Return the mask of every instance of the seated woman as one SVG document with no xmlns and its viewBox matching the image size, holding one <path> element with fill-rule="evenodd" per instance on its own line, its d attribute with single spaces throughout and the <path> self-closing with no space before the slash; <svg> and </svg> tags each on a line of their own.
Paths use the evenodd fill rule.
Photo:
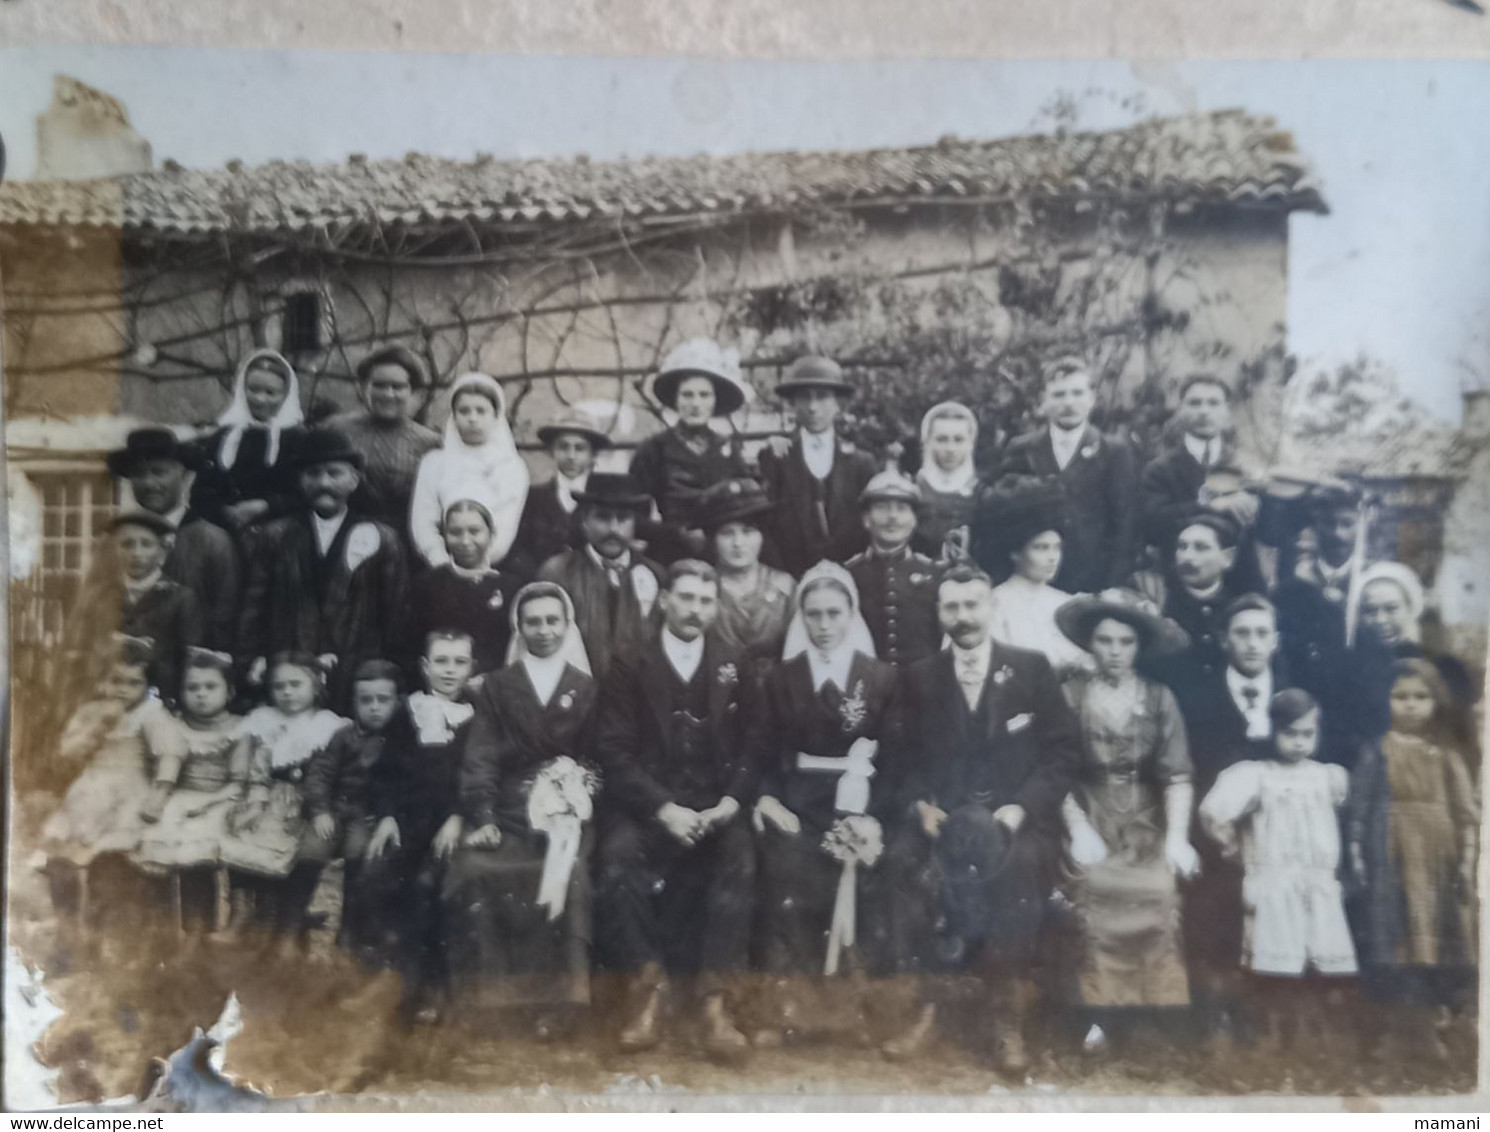
<svg viewBox="0 0 1490 1132">
<path fill-rule="evenodd" d="M 1093 662 L 1089 654 L 1071 642 L 1056 625 L 1056 614 L 1073 596 L 1051 585 L 1063 562 L 1063 534 L 1069 521 L 1059 483 L 1045 484 L 1031 481 L 989 500 L 987 514 L 989 536 L 984 540 L 996 578 L 1005 578 L 993 591 L 995 610 L 991 633 L 1000 642 L 1043 653 L 1061 678 L 1092 670 Z"/>
<path fill-rule="evenodd" d="M 506 417 L 506 400 L 498 381 L 483 373 L 468 373 L 456 379 L 451 390 L 442 446 L 428 453 L 420 463 L 414 484 L 409 518 L 411 541 L 429 566 L 440 566 L 450 560 L 442 534 L 442 521 L 449 507 L 457 501 L 474 498 L 482 500 L 493 520 L 494 535 L 487 551 L 490 564 L 502 563 L 515 539 L 531 481 L 526 463 L 518 451 Z"/>
<path fill-rule="evenodd" d="M 765 524 L 775 506 L 755 480 L 729 479 L 711 488 L 701 498 L 697 518 L 708 539 L 720 580 L 718 617 L 711 631 L 730 648 L 757 659 L 774 661 L 780 654 L 791 614 L 795 580 L 788 574 L 761 563 Z"/>
<path fill-rule="evenodd" d="M 290 512 L 300 500 L 292 475 L 286 472 L 304 435 L 297 374 L 286 358 L 272 350 L 261 349 L 250 353 L 238 366 L 231 403 L 218 418 L 218 428 L 202 442 L 201 458 L 191 492 L 191 509 L 210 521 L 234 533 Z"/>
<path fill-rule="evenodd" d="M 916 537 L 916 549 L 939 561 L 960 561 L 969 557 L 970 528 L 979 480 L 974 455 L 978 431 L 977 418 L 967 406 L 955 401 L 937 403 L 922 419 L 920 432 L 922 463 L 916 479 L 922 499 Z"/>
<path fill-rule="evenodd" d="M 1065 688 L 1082 728 L 1083 754 L 1077 785 L 1062 805 L 1075 871 L 1069 890 L 1083 937 L 1077 994 L 1093 1025 L 1087 1036 L 1088 1049 L 1106 1044 L 1098 1018 L 1111 1022 L 1115 1009 L 1185 1006 L 1189 1001 L 1187 974 L 1180 944 L 1180 900 L 1176 878 L 1195 874 L 1200 860 L 1189 840 L 1193 795 L 1186 733 L 1176 700 L 1168 688 L 1136 675 L 1137 662 L 1180 650 L 1188 643 L 1182 629 L 1159 616 L 1139 594 L 1112 589 L 1097 597 L 1073 599 L 1058 612 L 1057 622 L 1071 641 L 1095 655 L 1096 677 L 1070 681 Z"/>
<path fill-rule="evenodd" d="M 588 867 L 592 797 L 597 785 L 589 754 L 597 692 L 567 592 L 554 582 L 535 582 L 520 590 L 511 604 L 513 655 L 507 666 L 488 676 L 474 696 L 475 711 L 460 771 L 460 810 L 467 833 L 447 872 L 444 890 L 448 936 L 447 952 L 454 999 L 478 1009 L 522 1007 L 533 1010 L 540 1037 L 565 1029 L 590 998 L 591 891 Z"/>
<path fill-rule="evenodd" d="M 775 979 L 766 1028 L 756 1036 L 756 1044 L 778 1044 L 784 1038 L 822 1029 L 824 1003 L 805 1004 L 817 976 L 866 964 L 856 948 L 856 905 L 866 892 L 882 835 L 877 820 L 869 815 L 872 779 L 880 745 L 894 745 L 896 668 L 875 659 L 872 638 L 859 612 L 858 590 L 845 568 L 823 561 L 804 575 L 781 663 L 765 680 L 768 721 L 765 771 L 753 817 L 759 856 L 759 948 L 762 965 Z"/>
</svg>

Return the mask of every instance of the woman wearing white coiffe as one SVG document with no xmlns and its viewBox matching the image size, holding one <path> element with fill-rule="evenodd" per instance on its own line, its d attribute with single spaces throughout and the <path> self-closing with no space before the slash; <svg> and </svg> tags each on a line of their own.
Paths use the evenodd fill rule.
<svg viewBox="0 0 1490 1132">
<path fill-rule="evenodd" d="M 494 566 L 506 556 L 516 536 L 530 481 L 529 471 L 516 446 L 506 418 L 506 401 L 499 384 L 488 375 L 474 372 L 461 375 L 452 386 L 442 447 L 425 455 L 418 468 L 411 502 L 410 531 L 415 547 L 429 564 L 437 567 L 449 560 L 439 527 L 448 505 L 463 499 L 473 499 L 485 505 L 493 518 L 495 528 L 488 556 Z"/>
<path fill-rule="evenodd" d="M 824 562 L 807 571 L 800 584 L 781 662 L 766 678 L 764 772 L 754 819 L 758 847 L 761 962 L 779 981 L 773 993 L 774 1026 L 757 1037 L 769 1041 L 782 1031 L 810 1029 L 807 1018 L 821 1015 L 801 1000 L 810 976 L 830 974 L 854 963 L 860 896 L 882 847 L 871 787 L 881 750 L 894 745 L 896 669 L 877 659 L 852 576 L 840 565 Z"/>
<path fill-rule="evenodd" d="M 484 1007 L 530 1005 L 563 1011 L 588 1003 L 591 929 L 589 858 L 594 796 L 599 784 L 589 755 L 598 690 L 566 590 L 552 582 L 534 582 L 520 589 L 510 603 L 513 631 L 508 664 L 487 676 L 473 696 L 474 713 L 460 776 L 460 813 L 469 832 L 448 873 L 444 897 L 450 929 L 447 951 L 460 999 Z"/>
<path fill-rule="evenodd" d="M 916 538 L 919 549 L 938 560 L 959 560 L 968 557 L 969 534 L 979 477 L 973 458 L 979 429 L 977 418 L 967 406 L 955 401 L 944 401 L 934 406 L 923 416 L 920 429 L 922 463 L 916 479 L 921 495 Z"/>
</svg>

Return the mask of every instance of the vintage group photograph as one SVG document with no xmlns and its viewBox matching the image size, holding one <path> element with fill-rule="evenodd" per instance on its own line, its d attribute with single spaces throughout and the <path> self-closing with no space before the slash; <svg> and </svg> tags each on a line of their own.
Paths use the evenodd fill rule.
<svg viewBox="0 0 1490 1132">
<path fill-rule="evenodd" d="M 1477 1088 L 1482 703 L 1490 598 L 1490 90 L 1480 63 L 789 63 L 56 47 L 0 54 L 0 289 L 8 525 L 10 689 L 5 1064 L 8 1103 L 264 1109 L 318 1094 L 871 1094 L 1446 1095 Z"/>
</svg>

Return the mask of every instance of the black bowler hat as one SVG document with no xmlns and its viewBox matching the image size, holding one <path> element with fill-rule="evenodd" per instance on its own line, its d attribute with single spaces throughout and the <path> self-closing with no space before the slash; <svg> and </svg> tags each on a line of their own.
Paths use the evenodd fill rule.
<svg viewBox="0 0 1490 1132">
<path fill-rule="evenodd" d="M 853 396 L 856 392 L 856 387 L 847 380 L 839 363 L 830 358 L 808 354 L 797 359 L 790 365 L 776 388 L 777 394 L 784 399 L 798 391 L 810 389 L 826 389 L 845 397 Z"/>
<path fill-rule="evenodd" d="M 648 510 L 652 503 L 651 497 L 630 474 L 604 473 L 590 473 L 584 490 L 573 493 L 575 500 L 580 504 L 621 509 Z"/>
<path fill-rule="evenodd" d="M 363 454 L 353 446 L 348 437 L 337 428 L 317 428 L 309 431 L 287 461 L 288 467 L 297 471 L 313 466 L 333 462 L 346 462 L 361 470 L 364 464 Z"/>
<path fill-rule="evenodd" d="M 714 531 L 731 522 L 755 519 L 756 526 L 760 517 L 774 509 L 775 505 L 768 497 L 760 483 L 751 478 L 741 477 L 722 481 L 707 488 L 698 501 L 695 516 L 699 526 L 708 531 Z"/>
<path fill-rule="evenodd" d="M 128 435 L 124 447 L 108 454 L 105 461 L 111 473 L 122 478 L 130 477 L 143 461 L 165 459 L 177 461 L 190 470 L 199 467 L 198 454 L 191 445 L 181 442 L 170 429 L 162 427 L 148 427 L 131 431 Z"/>
</svg>

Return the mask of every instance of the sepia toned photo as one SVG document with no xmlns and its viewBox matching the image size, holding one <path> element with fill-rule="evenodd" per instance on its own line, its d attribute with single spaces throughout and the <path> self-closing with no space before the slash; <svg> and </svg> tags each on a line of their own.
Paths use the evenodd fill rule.
<svg viewBox="0 0 1490 1132">
<path fill-rule="evenodd" d="M 0 51 L 0 287 L 8 523 L 10 700 L 5 1067 L 7 1107 L 138 1105 L 154 1111 L 289 1110 L 329 1097 L 468 1096 L 499 1108 L 547 1097 L 769 1096 L 1453 1096 L 1477 1089 L 1482 703 L 1490 606 L 1490 178 L 1488 73 L 1480 63 L 788 63 L 58 47 Z"/>
</svg>

